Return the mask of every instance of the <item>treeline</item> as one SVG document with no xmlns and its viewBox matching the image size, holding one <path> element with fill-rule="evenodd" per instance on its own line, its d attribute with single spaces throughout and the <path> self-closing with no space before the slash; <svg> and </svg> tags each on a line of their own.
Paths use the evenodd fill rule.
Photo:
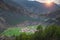
<svg viewBox="0 0 60 40">
<path fill-rule="evenodd" d="M 60 26 L 56 25 L 54 25 L 48 26 L 43 29 L 43 28 L 40 24 L 37 28 L 37 30 L 34 34 L 28 35 L 24 33 L 17 37 L 16 36 L 16 40 L 60 40 Z"/>
<path fill-rule="evenodd" d="M 54 25 L 46 26 L 45 28 L 40 25 L 37 27 L 37 31 L 33 34 L 29 35 L 25 33 L 23 33 L 18 36 L 14 36 L 14 39 L 13 40 L 60 40 L 60 26 L 56 25 Z M 10 40 L 8 38 L 5 40 Z M 12 38 L 11 36 L 11 40 L 12 40 L 13 36 Z"/>
</svg>

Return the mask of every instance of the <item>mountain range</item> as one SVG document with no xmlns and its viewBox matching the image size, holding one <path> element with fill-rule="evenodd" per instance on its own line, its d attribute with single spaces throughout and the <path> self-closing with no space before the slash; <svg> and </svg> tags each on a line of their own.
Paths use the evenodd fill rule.
<svg viewBox="0 0 60 40">
<path fill-rule="evenodd" d="M 60 9 L 59 12 L 55 10 L 58 10 L 60 7 L 58 4 L 52 3 L 54 5 L 51 7 L 50 8 L 46 7 L 45 3 L 41 3 L 36 1 L 28 1 L 28 0 L 0 0 L 1 5 L 0 5 L 0 29 L 4 30 L 3 29 L 9 28 L 8 27 L 14 27 L 15 25 L 16 27 L 20 27 L 20 26 L 39 25 L 39 24 L 46 24 L 46 23 L 49 24 L 53 22 L 52 18 L 58 19 L 58 18 L 56 18 L 56 15 L 60 15 Z M 58 13 L 58 14 L 57 13 Z M 55 16 L 54 15 L 55 15 Z M 59 21 L 60 22 L 60 21 Z"/>
<path fill-rule="evenodd" d="M 54 11 L 59 8 L 59 4 L 58 6 L 57 4 L 52 2 L 52 6 L 51 7 L 47 7 L 45 3 L 41 3 L 36 1 L 32 1 L 24 0 L 9 0 L 11 1 L 7 0 L 5 2 L 11 5 L 16 6 L 17 4 L 20 5 L 30 12 L 37 14 L 39 14 L 44 13 L 42 14 L 49 12 Z M 14 2 L 15 2 L 15 3 L 14 4 Z"/>
</svg>

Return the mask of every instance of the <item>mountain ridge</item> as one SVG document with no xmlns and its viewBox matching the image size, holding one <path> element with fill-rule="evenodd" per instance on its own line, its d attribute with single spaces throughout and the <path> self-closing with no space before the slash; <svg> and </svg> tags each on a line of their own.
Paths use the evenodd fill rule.
<svg viewBox="0 0 60 40">
<path fill-rule="evenodd" d="M 47 20 L 48 22 L 45 22 L 46 21 L 46 19 L 48 19 L 48 18 L 52 18 L 52 16 L 51 15 L 53 15 L 53 14 L 49 15 L 49 13 L 51 13 L 52 12 L 52 8 L 55 10 L 57 10 L 59 8 L 58 5 L 54 4 L 55 6 L 52 7 L 51 9 L 51 12 L 49 12 L 49 10 L 48 11 L 46 9 L 47 13 L 44 12 L 43 11 L 45 11 L 46 8 L 45 5 L 43 3 L 40 3 L 35 1 L 28 1 L 26 0 L 26 1 L 21 1 L 24 2 L 22 6 L 22 3 L 19 4 L 19 3 L 16 3 L 16 1 L 15 2 L 14 1 L 8 0 L 7 2 L 6 1 L 2 1 L 0 0 L 1 3 L 1 6 L 0 6 L 1 8 L 0 8 L 0 18 L 2 20 L 0 23 L 2 24 L 0 25 L 2 27 L 2 25 L 4 25 L 3 28 L 0 29 L 10 28 L 9 27 L 15 27 L 15 26 L 18 27 L 18 26 L 21 27 L 21 26 L 29 26 L 29 25 L 39 25 L 39 24 L 43 24 L 44 22 L 46 23 L 50 23 L 50 21 L 52 22 L 51 20 L 53 19 L 50 19 L 49 21 Z M 41 16 L 41 14 L 48 14 L 44 16 Z M 43 12 L 43 13 L 39 13 L 39 12 Z M 53 8 L 55 7 L 56 9 Z M 34 4 L 36 4 L 35 6 Z M 57 6 L 56 8 L 55 6 Z M 41 9 L 40 7 L 42 7 Z M 40 11 L 38 12 L 38 10 Z M 4 22 L 2 23 L 2 21 Z M 34 11 L 37 11 L 37 12 Z M 8 1 L 10 1 L 8 2 Z M 9 3 L 9 2 L 11 2 Z M 36 9 L 36 8 L 38 8 Z M 4 21 L 4 20 L 6 20 Z M 8 3 L 7 3 L 8 2 Z M 21 5 L 20 4 L 21 4 Z M 43 8 L 43 9 L 42 9 Z M 49 8 L 50 9 L 50 8 Z M 38 13 L 37 12 L 38 12 Z M 58 13 L 59 14 L 59 13 Z M 47 16 L 48 15 L 48 16 Z M 48 18 L 47 18 L 48 17 Z"/>
<path fill-rule="evenodd" d="M 50 12 L 58 9 L 59 7 L 57 6 L 60 6 L 55 3 L 51 3 L 53 4 L 51 8 L 46 7 L 46 4 L 45 3 L 41 3 L 36 1 L 32 1 L 24 0 L 12 0 L 5 2 L 11 5 L 13 4 L 14 5 L 18 4 L 19 5 L 20 5 L 30 12 L 32 12 L 36 14 L 46 13 L 44 12 L 48 13 L 48 10 Z M 16 4 L 14 4 L 15 1 Z"/>
</svg>

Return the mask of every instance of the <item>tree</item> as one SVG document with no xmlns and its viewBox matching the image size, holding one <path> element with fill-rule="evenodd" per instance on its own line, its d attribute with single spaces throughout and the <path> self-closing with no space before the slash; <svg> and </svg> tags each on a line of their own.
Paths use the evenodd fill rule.
<svg viewBox="0 0 60 40">
<path fill-rule="evenodd" d="M 56 40 L 60 39 L 59 36 L 60 38 L 60 30 L 59 32 L 60 28 L 58 25 L 52 25 L 47 27 L 46 26 L 45 33 L 45 40 Z"/>
<path fill-rule="evenodd" d="M 40 24 L 37 28 L 37 30 L 34 35 L 34 40 L 43 40 L 43 29 L 41 25 Z"/>
</svg>

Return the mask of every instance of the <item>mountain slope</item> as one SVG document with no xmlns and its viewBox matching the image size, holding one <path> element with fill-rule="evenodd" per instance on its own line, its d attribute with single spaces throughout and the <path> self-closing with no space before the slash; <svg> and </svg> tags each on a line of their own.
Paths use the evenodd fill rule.
<svg viewBox="0 0 60 40">
<path fill-rule="evenodd" d="M 45 16 L 49 18 L 46 22 L 51 24 L 55 24 L 60 25 L 60 9 L 59 9 L 55 11 L 50 13 L 51 14 L 46 14 L 49 16 Z"/>
<path fill-rule="evenodd" d="M 11 4 L 3 3 L 2 1 L 0 10 L 1 12 L 0 12 L 0 17 L 3 17 L 6 20 L 7 24 L 10 24 L 10 25 L 16 25 L 16 24 L 19 24 L 26 21 L 30 21 L 30 22 L 33 21 L 34 22 L 34 21 L 38 21 L 39 20 L 32 17 L 34 14 L 32 14 L 31 12 L 28 11 L 24 8 L 22 6 L 19 5 L 17 6 L 17 4 L 13 2 L 14 3 L 14 6 L 9 4 Z M 31 16 L 31 15 L 33 15 Z M 31 14 L 31 15 L 30 14 Z M 28 23 L 29 23 L 29 22 Z"/>
<path fill-rule="evenodd" d="M 59 8 L 57 4 L 53 3 L 52 2 L 52 7 L 49 8 L 48 6 L 47 8 L 45 3 L 41 3 L 36 1 L 26 1 L 28 0 L 21 2 L 20 0 L 16 0 L 15 2 L 22 5 L 24 7 L 29 11 L 37 14 L 43 13 L 47 13 L 53 11 L 54 11 Z"/>
<path fill-rule="evenodd" d="M 4 29 L 9 27 L 15 27 L 15 26 L 18 26 L 21 27 L 21 26 L 29 26 L 29 25 L 39 25 L 39 24 L 42 24 L 42 21 L 44 23 L 44 22 L 47 19 L 46 16 L 43 17 L 43 16 L 40 16 L 40 14 L 47 13 L 50 12 L 50 9 L 51 11 L 53 10 L 54 11 L 59 8 L 57 4 L 53 4 L 53 7 L 52 8 L 47 8 L 45 7 L 44 3 L 40 3 L 35 1 L 27 1 L 27 0 L 24 1 L 24 0 L 19 0 L 19 2 L 17 0 L 14 1 L 14 0 L 4 0 L 4 1 L 0 0 L 1 5 L 0 5 L 0 19 L 1 19 L 0 23 L 1 24 L 0 27 L 2 29 L 4 28 Z M 55 15 L 55 14 L 52 14 L 48 16 L 48 18 L 52 17 L 51 15 Z M 53 16 L 54 18 L 55 16 Z M 50 22 L 50 20 L 49 21 Z M 2 25 L 4 25 L 2 26 Z M 17 1 L 17 2 L 16 1 Z M 18 3 L 17 2 L 18 2 Z M 19 3 L 20 2 L 20 3 Z M 51 21 L 52 22 L 52 21 Z M 2 27 L 2 28 L 1 27 Z"/>
<path fill-rule="evenodd" d="M 0 16 L 4 18 L 6 20 L 7 24 L 13 25 L 22 23 L 23 21 L 23 24 L 26 20 L 27 23 L 32 24 L 30 22 L 35 22 L 33 23 L 38 22 L 36 23 L 41 22 L 42 18 L 43 20 L 45 19 L 38 15 L 38 14 L 42 13 L 42 14 L 47 12 L 48 14 L 48 12 L 53 10 L 53 11 L 59 8 L 57 4 L 53 3 L 53 6 L 50 8 L 45 7 L 45 4 L 44 3 L 40 3 L 36 1 L 33 1 L 21 0 L 16 1 L 18 0 L 3 0 L 5 1 L 1 3 L 2 7 L 1 5 L 0 12 L 1 10 Z M 17 2 L 18 2 L 18 3 L 17 4 Z M 28 22 L 27 22 L 27 21 L 28 21 Z"/>
</svg>

